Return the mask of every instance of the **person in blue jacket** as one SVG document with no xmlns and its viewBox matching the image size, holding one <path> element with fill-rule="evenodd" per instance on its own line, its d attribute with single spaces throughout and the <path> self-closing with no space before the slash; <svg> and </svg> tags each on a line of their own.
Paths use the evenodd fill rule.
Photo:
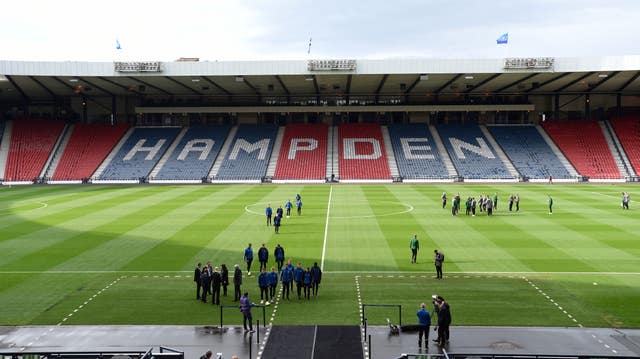
<svg viewBox="0 0 640 359">
<path fill-rule="evenodd" d="M 300 215 L 301 215 L 302 203 L 302 202 L 299 198 L 296 203 L 297 207 L 297 214 Z"/>
<path fill-rule="evenodd" d="M 281 225 L 281 218 L 280 216 L 276 216 L 273 221 L 274 223 L 274 230 L 276 234 L 279 234 L 279 229 Z"/>
<path fill-rule="evenodd" d="M 285 257 L 285 253 L 283 247 L 282 248 L 280 244 L 277 244 L 276 248 L 274 250 L 274 256 L 277 264 L 278 270 L 279 273 L 282 269 L 284 263 Z"/>
<path fill-rule="evenodd" d="M 321 281 L 322 276 L 322 272 L 320 267 L 318 266 L 317 262 L 314 262 L 314 266 L 311 268 L 312 280 L 312 292 L 314 296 L 317 296 L 318 292 L 319 285 Z"/>
<path fill-rule="evenodd" d="M 271 267 L 271 272 L 268 273 L 269 291 L 269 300 L 271 301 L 275 300 L 276 290 L 277 285 L 278 281 L 278 273 L 276 272 L 274 267 Z"/>
<path fill-rule="evenodd" d="M 244 254 L 244 261 L 246 262 L 247 266 L 247 275 L 250 276 L 251 274 L 250 270 L 252 261 L 253 261 L 253 252 L 252 245 L 253 244 L 249 243 L 247 248 L 245 249 Z"/>
<path fill-rule="evenodd" d="M 417 316 L 419 321 L 418 330 L 419 328 L 419 334 L 418 347 L 421 348 L 423 335 L 424 335 L 424 340 L 425 348 L 428 348 L 428 343 L 429 331 L 431 320 L 430 314 L 428 310 L 426 310 L 426 304 L 421 302 L 420 308 L 417 312 Z"/>
<path fill-rule="evenodd" d="M 289 266 L 285 266 L 281 271 L 280 279 L 282 283 L 282 299 L 284 299 L 286 294 L 286 299 L 289 300 L 290 287 L 290 283 L 291 283 L 293 278 L 293 274 L 288 267 Z"/>
<path fill-rule="evenodd" d="M 266 222 L 267 226 L 270 226 L 272 221 L 272 217 L 273 211 L 269 203 L 265 210 L 266 218 Z"/>
<path fill-rule="evenodd" d="M 268 249 L 266 248 L 266 244 L 263 243 L 261 247 L 258 251 L 258 257 L 260 264 L 260 270 L 265 269 L 266 271 L 267 267 L 268 258 L 269 256 Z"/>
<path fill-rule="evenodd" d="M 312 287 L 313 277 L 311 271 L 309 267 L 308 266 L 306 270 L 303 274 L 304 297 L 308 300 L 310 299 L 311 285 Z"/>
<path fill-rule="evenodd" d="M 263 304 L 265 300 L 265 296 L 268 304 L 269 294 L 268 289 L 269 285 L 269 281 L 268 276 L 265 269 L 262 269 L 260 274 L 258 276 L 258 283 L 260 290 L 260 294 L 261 302 L 259 303 Z"/>
<path fill-rule="evenodd" d="M 304 274 L 304 270 L 302 267 L 301 263 L 299 262 L 294 270 L 294 280 L 296 283 L 296 288 L 299 301 L 301 298 L 303 284 Z"/>
<path fill-rule="evenodd" d="M 292 206 L 292 202 L 290 200 L 287 200 L 286 204 L 285 202 L 286 215 L 288 219 L 290 217 L 290 213 Z"/>
</svg>

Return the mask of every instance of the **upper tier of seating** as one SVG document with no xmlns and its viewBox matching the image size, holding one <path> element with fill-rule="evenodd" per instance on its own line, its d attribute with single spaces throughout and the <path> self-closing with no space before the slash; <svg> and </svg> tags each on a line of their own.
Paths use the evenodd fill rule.
<svg viewBox="0 0 640 359">
<path fill-rule="evenodd" d="M 70 137 L 54 173 L 52 177 L 53 180 L 79 180 L 85 178 L 89 178 L 110 152 L 129 127 L 128 125 L 115 125 L 115 126 L 99 124 L 78 124 L 74 126 Z"/>
<path fill-rule="evenodd" d="M 339 126 L 339 168 L 340 178 L 344 180 L 365 179 L 387 180 L 391 178 L 390 171 L 381 130 L 380 126 L 376 124 L 345 124 Z"/>
<path fill-rule="evenodd" d="M 547 121 L 543 123 L 543 127 L 580 174 L 589 178 L 604 179 L 617 179 L 621 177 L 610 150 L 598 122 L 594 120 L 583 120 L 579 121 Z"/>
<path fill-rule="evenodd" d="M 412 125 L 395 125 L 388 127 L 399 172 L 402 177 L 408 179 L 448 178 L 448 174 L 446 168 L 427 125 L 423 124 L 414 124 Z"/>
<path fill-rule="evenodd" d="M 625 117 L 623 118 L 615 119 L 611 120 L 612 125 L 636 174 L 640 175 L 640 117 Z"/>
<path fill-rule="evenodd" d="M 495 139 L 509 158 L 520 174 L 529 178 L 536 179 L 547 179 L 550 175 L 554 178 L 563 179 L 571 178 L 570 174 L 562 164 L 558 158 L 535 127 L 525 125 L 523 126 L 489 126 L 488 128 Z"/>
<path fill-rule="evenodd" d="M 194 125 L 189 128 L 155 177 L 155 179 L 166 180 L 184 180 L 201 179 L 207 176 L 230 130 L 229 126 L 218 126 L 214 127 L 208 126 Z"/>
<path fill-rule="evenodd" d="M 175 138 L 179 132 L 181 128 L 171 127 L 159 127 L 155 128 L 147 127 L 139 127 L 134 129 L 130 136 L 112 159 L 101 175 L 99 179 L 104 180 L 134 180 L 142 178 L 146 178 Z"/>
<path fill-rule="evenodd" d="M 23 120 L 13 121 L 13 127 L 4 177 L 5 181 L 30 181 L 40 176 L 44 166 L 54 146 L 64 127 L 63 121 L 39 120 Z"/>
<path fill-rule="evenodd" d="M 277 126 L 269 125 L 240 125 L 234 139 L 216 176 L 215 180 L 259 180 L 263 178 L 266 172 L 277 131 Z"/>
<path fill-rule="evenodd" d="M 458 173 L 465 178 L 470 179 L 508 179 L 513 178 L 488 141 L 478 125 L 440 125 L 437 128 L 444 144 Z"/>
<path fill-rule="evenodd" d="M 293 124 L 287 126 L 285 130 L 275 173 L 274 178 L 281 180 L 301 179 L 310 180 L 326 179 L 327 143 L 327 126 L 322 124 Z"/>
</svg>

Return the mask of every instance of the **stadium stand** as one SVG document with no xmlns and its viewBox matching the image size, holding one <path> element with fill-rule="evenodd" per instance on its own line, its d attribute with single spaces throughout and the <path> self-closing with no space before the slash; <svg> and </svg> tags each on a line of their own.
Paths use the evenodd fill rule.
<svg viewBox="0 0 640 359">
<path fill-rule="evenodd" d="M 159 180 L 200 180 L 207 176 L 229 132 L 229 126 L 221 126 L 211 127 L 195 125 L 188 128 L 188 129 L 158 173 L 154 179 Z"/>
<path fill-rule="evenodd" d="M 286 127 L 279 156 L 275 173 L 274 179 L 279 180 L 323 180 L 327 177 L 326 170 L 327 146 L 327 126 L 322 124 L 293 124 Z"/>
<path fill-rule="evenodd" d="M 427 125 L 421 124 L 413 124 L 411 125 L 394 125 L 389 127 L 391 138 L 400 175 L 405 179 L 439 179 L 448 178 L 448 173 Z"/>
<path fill-rule="evenodd" d="M 570 179 L 571 175 L 566 169 L 542 137 L 534 126 L 514 126 L 489 126 L 487 127 L 500 146 L 520 173 L 524 176 L 533 179 L 546 179 L 550 176 L 559 179 Z"/>
<path fill-rule="evenodd" d="M 583 120 L 566 122 L 552 121 L 545 121 L 542 126 L 581 175 L 594 179 L 619 179 L 621 176 L 598 122 L 594 120 Z"/>
<path fill-rule="evenodd" d="M 481 179 L 512 179 L 514 178 L 490 146 L 488 141 L 478 125 L 438 125 L 437 129 L 458 173 L 466 179 L 478 180 Z"/>
<path fill-rule="evenodd" d="M 13 127 L 4 178 L 7 181 L 31 181 L 39 177 L 42 170 L 57 140 L 65 125 L 63 121 L 26 119 L 13 121 Z"/>
<path fill-rule="evenodd" d="M 624 117 L 620 118 L 611 119 L 611 124 L 613 127 L 617 136 L 621 143 L 635 173 L 640 175 L 640 118 L 636 117 Z"/>
<path fill-rule="evenodd" d="M 142 178 L 146 178 L 150 172 L 162 156 L 178 133 L 181 128 L 173 127 L 158 127 L 154 128 L 146 127 L 137 127 L 133 132 L 99 177 L 100 180 L 136 180 Z"/>
<path fill-rule="evenodd" d="M 376 124 L 344 124 L 339 126 L 339 171 L 341 180 L 391 180 L 390 172 L 380 125 Z"/>
<path fill-rule="evenodd" d="M 128 129 L 128 125 L 80 124 L 76 124 L 73 129 L 71 136 L 65 148 L 61 158 L 51 179 L 55 181 L 62 180 L 78 180 L 91 177 L 92 174 L 113 148 L 118 141 Z"/>
<path fill-rule="evenodd" d="M 277 126 L 269 125 L 239 125 L 235 138 L 226 155 L 214 180 L 217 181 L 253 181 L 260 180 L 264 177 L 270 157 L 277 130 Z"/>
</svg>

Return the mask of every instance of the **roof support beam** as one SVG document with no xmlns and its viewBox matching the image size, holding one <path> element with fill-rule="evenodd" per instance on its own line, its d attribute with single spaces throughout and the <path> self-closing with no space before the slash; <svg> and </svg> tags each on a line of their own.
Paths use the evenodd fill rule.
<svg viewBox="0 0 640 359">
<path fill-rule="evenodd" d="M 30 99 L 17 83 L 14 80 L 10 75 L 5 75 L 5 77 L 20 94 L 25 102 L 28 103 L 30 102 Z"/>
<path fill-rule="evenodd" d="M 111 84 L 122 89 L 126 91 L 129 91 L 134 93 L 137 95 L 142 95 L 141 93 L 136 90 L 121 84 L 115 82 L 107 78 L 100 76 L 96 78 Z"/>
<path fill-rule="evenodd" d="M 461 74 L 457 74 L 443 85 L 440 87 L 435 91 L 434 92 L 435 95 L 437 95 L 456 81 L 463 75 Z"/>
<path fill-rule="evenodd" d="M 533 87 L 525 91 L 527 93 L 551 83 L 563 78 L 571 74 L 570 72 L 566 72 L 559 75 L 552 79 L 546 81 L 542 83 L 540 83 L 536 86 L 531 86 Z"/>
<path fill-rule="evenodd" d="M 80 92 L 79 95 L 84 99 L 90 100 L 91 101 L 96 104 L 100 107 L 106 110 L 110 113 L 111 113 L 112 109 L 102 104 L 90 96 L 84 93 L 85 92 Z M 51 77 L 61 84 L 66 87 L 73 91 L 76 90 L 74 86 L 70 85 L 56 76 L 53 76 L 55 77 Z"/>
<path fill-rule="evenodd" d="M 588 72 L 574 80 L 562 86 L 554 91 L 555 92 L 560 92 L 569 87 L 577 83 L 594 74 L 594 72 Z"/>
<path fill-rule="evenodd" d="M 480 87 L 493 80 L 501 75 L 501 73 L 497 73 L 493 75 L 478 83 L 470 88 L 465 90 L 464 93 L 469 93 Z"/>
<path fill-rule="evenodd" d="M 226 94 L 228 97 L 232 96 L 232 93 L 215 82 L 208 77 L 204 76 L 201 77 L 207 82 L 215 87 Z"/>
<path fill-rule="evenodd" d="M 50 89 L 39 80 L 33 76 L 29 76 L 29 78 L 41 87 L 55 100 L 57 100 L 57 97 L 54 92 Z"/>
<path fill-rule="evenodd" d="M 278 82 L 283 89 L 289 98 L 290 94 L 290 93 L 288 89 L 284 83 L 279 75 L 275 75 L 275 77 Z"/>
<path fill-rule="evenodd" d="M 316 75 L 312 75 L 314 88 L 315 89 L 316 99 L 316 105 L 319 105 L 320 99 L 320 92 L 318 83 Z"/>
<path fill-rule="evenodd" d="M 418 75 L 418 76 L 406 90 L 405 93 L 405 95 L 409 95 L 410 93 L 420 81 L 422 75 Z"/>
<path fill-rule="evenodd" d="M 146 86 L 154 89 L 164 94 L 169 96 L 173 96 L 171 93 L 159 87 L 148 83 L 142 80 L 135 78 L 131 76 L 128 76 L 127 78 L 140 83 Z"/>
<path fill-rule="evenodd" d="M 634 75 L 617 90 L 617 92 L 621 92 L 624 90 L 639 77 L 640 77 L 640 71 L 639 71 Z"/>
<path fill-rule="evenodd" d="M 347 82 L 345 92 L 346 98 L 346 102 L 348 106 L 350 103 L 350 89 L 353 75 L 351 74 L 349 74 L 347 78 Z"/>
<path fill-rule="evenodd" d="M 202 96 L 202 93 L 188 86 L 173 78 L 169 76 L 166 77 L 166 78 L 176 84 L 194 93 L 199 96 Z"/>
<path fill-rule="evenodd" d="M 381 80 L 375 92 L 375 103 L 377 104 L 379 101 L 379 94 L 384 85 L 387 80 L 389 75 L 387 74 L 385 74 Z"/>
<path fill-rule="evenodd" d="M 534 73 L 524 77 L 525 78 L 520 79 L 502 87 L 494 91 L 494 93 L 499 93 L 505 90 L 521 83 L 528 80 L 537 75 L 538 75 L 538 73 Z"/>
<path fill-rule="evenodd" d="M 591 92 L 600 86 L 607 81 L 614 77 L 620 73 L 620 71 L 614 71 L 614 72 L 607 74 L 609 75 L 605 77 L 600 80 L 600 81 L 593 85 L 593 87 L 589 88 L 587 92 Z"/>
<path fill-rule="evenodd" d="M 243 77 L 243 81 L 242 82 L 253 91 L 254 91 L 256 95 L 261 96 L 261 94 L 257 88 L 248 81 L 246 77 Z"/>
</svg>

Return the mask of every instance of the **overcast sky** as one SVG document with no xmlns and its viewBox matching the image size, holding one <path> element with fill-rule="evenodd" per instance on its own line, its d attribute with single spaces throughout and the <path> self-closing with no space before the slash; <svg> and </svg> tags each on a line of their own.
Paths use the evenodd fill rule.
<svg viewBox="0 0 640 359">
<path fill-rule="evenodd" d="M 180 57 L 198 57 L 202 60 L 256 60 L 330 58 L 378 59 L 411 57 L 446 58 L 478 58 L 516 56 L 592 56 L 640 54 L 640 0 L 368 0 L 364 1 L 338 0 L 313 1 L 309 0 L 190 0 L 168 1 L 114 0 L 10 0 L 2 3 L 0 60 L 111 61 L 115 59 L 172 61 Z M 496 39 L 507 31 L 509 35 L 509 45 L 496 45 Z M 116 50 L 116 38 L 120 41 L 123 50 Z M 307 54 L 310 36 L 312 40 L 311 55 Z"/>
</svg>

